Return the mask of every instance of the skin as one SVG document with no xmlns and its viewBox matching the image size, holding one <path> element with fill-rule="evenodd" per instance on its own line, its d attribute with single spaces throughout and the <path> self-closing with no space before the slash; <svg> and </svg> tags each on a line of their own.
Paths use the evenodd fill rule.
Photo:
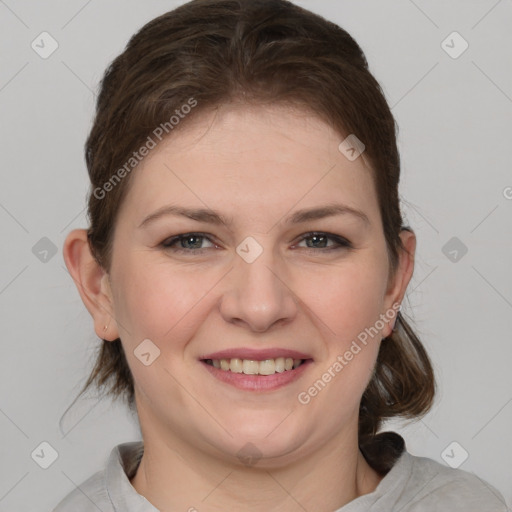
<svg viewBox="0 0 512 512">
<path fill-rule="evenodd" d="M 97 265 L 90 253 L 84 229 L 70 232 L 63 247 L 66 264 L 92 317 L 98 337 L 113 340 L 120 336 L 135 383 L 136 404 L 145 446 L 144 456 L 131 485 L 161 511 L 180 510 L 217 511 L 234 510 L 269 511 L 331 511 L 375 489 L 383 477 L 368 465 L 357 446 L 358 406 L 374 367 L 381 339 L 391 334 L 392 320 L 306 405 L 297 400 L 298 393 L 305 391 L 349 348 L 353 340 L 402 299 L 413 272 L 416 241 L 414 233 L 403 230 L 400 235 L 407 251 L 401 251 L 398 272 L 391 278 L 381 218 L 371 173 L 362 157 L 350 162 L 337 148 L 344 137 L 312 114 L 285 106 L 257 107 L 229 105 L 195 118 L 153 149 L 135 171 L 115 228 L 110 274 Z M 214 378 L 198 359 L 201 354 L 234 347 L 289 348 L 310 354 L 314 361 L 299 379 L 275 391 L 257 392 L 239 390 Z M 137 227 L 147 215 L 168 204 L 216 210 L 234 222 L 228 227 L 166 215 L 142 228 Z M 336 215 L 295 225 L 283 223 L 286 216 L 300 209 L 321 206 L 331 202 L 344 203 L 367 214 L 369 225 L 352 215 Z M 353 247 L 329 251 L 303 235 L 311 231 L 327 232 L 349 240 Z M 264 252 L 251 264 L 236 254 L 236 248 L 248 235 L 257 240 Z M 160 349 L 160 356 L 147 367 L 133 353 L 143 339 L 149 339 Z M 159 245 L 174 235 L 199 232 L 209 236 L 174 245 L 188 252 L 181 254 Z M 243 464 L 236 455 L 248 442 L 256 447 L 261 458 L 254 464 Z M 328 238 L 327 247 L 336 246 L 336 241 Z"/>
</svg>

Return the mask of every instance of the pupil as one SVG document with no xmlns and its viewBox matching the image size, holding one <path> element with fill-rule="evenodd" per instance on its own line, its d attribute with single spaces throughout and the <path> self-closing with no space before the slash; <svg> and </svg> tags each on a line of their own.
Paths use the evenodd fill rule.
<svg viewBox="0 0 512 512">
<path fill-rule="evenodd" d="M 324 240 L 325 242 L 325 236 L 313 235 L 311 238 L 312 241 L 314 246 L 316 247 L 319 245 L 315 242 L 320 242 L 320 245 Z"/>
<path fill-rule="evenodd" d="M 200 247 L 200 238 L 202 237 L 194 236 L 190 236 L 183 240 L 186 244 L 189 242 L 191 242 L 191 244 L 194 248 L 198 248 L 199 245 Z M 195 242 L 197 243 L 195 244 L 192 242 L 194 239 L 199 242 Z"/>
</svg>

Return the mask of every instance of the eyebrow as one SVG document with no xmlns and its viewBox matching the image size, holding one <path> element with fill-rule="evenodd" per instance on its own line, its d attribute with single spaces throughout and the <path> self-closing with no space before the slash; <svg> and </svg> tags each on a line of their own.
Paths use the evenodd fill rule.
<svg viewBox="0 0 512 512">
<path fill-rule="evenodd" d="M 145 218 L 138 227 L 141 228 L 158 219 L 167 215 L 182 216 L 199 222 L 203 222 L 228 227 L 233 224 L 233 220 L 211 209 L 195 208 L 187 208 L 173 205 L 169 205 L 161 208 L 152 213 Z M 327 217 L 338 215 L 350 215 L 361 220 L 368 226 L 371 224 L 367 215 L 363 212 L 347 205 L 337 203 L 333 203 L 318 207 L 299 210 L 288 216 L 284 220 L 284 224 L 298 224 L 313 220 L 318 220 Z"/>
</svg>

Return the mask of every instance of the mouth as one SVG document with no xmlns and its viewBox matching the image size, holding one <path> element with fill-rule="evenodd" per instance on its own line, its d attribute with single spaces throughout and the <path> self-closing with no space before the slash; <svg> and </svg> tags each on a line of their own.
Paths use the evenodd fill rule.
<svg viewBox="0 0 512 512">
<path fill-rule="evenodd" d="M 245 349 L 236 350 L 226 350 L 202 356 L 200 361 L 205 369 L 218 381 L 244 391 L 272 391 L 290 384 L 301 376 L 314 361 L 306 354 L 295 351 L 283 349 L 259 350 Z"/>
<path fill-rule="evenodd" d="M 233 358 L 211 359 L 203 359 L 202 361 L 206 364 L 222 371 L 248 375 L 270 376 L 279 373 L 292 371 L 304 364 L 308 359 L 303 359 L 287 357 L 278 357 L 262 360 Z"/>
</svg>

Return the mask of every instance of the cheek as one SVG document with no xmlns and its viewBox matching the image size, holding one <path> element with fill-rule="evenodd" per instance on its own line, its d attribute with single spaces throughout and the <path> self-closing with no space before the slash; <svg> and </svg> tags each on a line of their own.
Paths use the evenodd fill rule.
<svg viewBox="0 0 512 512">
<path fill-rule="evenodd" d="M 215 280 L 200 272 L 192 273 L 184 271 L 168 263 L 155 263 L 131 261 L 127 259 L 118 268 L 115 302 L 116 306 L 116 316 L 122 325 L 120 329 L 123 347 L 138 390 L 144 394 L 147 401 L 155 403 L 155 394 L 164 386 L 167 392 L 157 400 L 176 406 L 182 402 L 182 398 L 174 380 L 170 375 L 183 368 L 183 350 L 188 341 L 192 338 L 204 314 L 202 299 L 208 289 L 212 287 Z M 151 359 L 158 355 L 150 365 L 145 366 L 135 354 L 142 353 L 138 348 L 143 341 L 149 339 L 159 350 L 146 342 Z"/>
<path fill-rule="evenodd" d="M 324 338 L 324 355 L 313 380 L 308 388 L 304 390 L 311 400 L 318 395 L 323 397 L 315 401 L 318 406 L 332 400 L 336 403 L 343 403 L 352 408 L 357 409 L 360 398 L 371 376 L 377 357 L 381 339 L 380 329 L 375 330 L 376 323 L 382 313 L 384 286 L 387 277 L 385 265 L 376 257 L 371 261 L 353 258 L 342 265 L 332 266 L 316 273 L 313 280 L 311 275 L 301 277 L 301 296 L 306 297 L 305 303 L 316 315 L 315 321 Z M 334 414 L 343 414 L 339 410 Z"/>
<path fill-rule="evenodd" d="M 167 262 L 150 264 L 146 261 L 127 262 L 118 275 L 131 276 L 121 280 L 116 299 L 118 304 L 121 321 L 126 328 L 125 336 L 134 344 L 145 338 L 153 339 L 161 346 L 169 347 L 163 342 L 173 339 L 173 347 L 180 345 L 180 339 L 186 339 L 201 311 L 202 302 L 208 290 L 214 286 L 219 277 L 211 273 L 182 268 Z"/>
<path fill-rule="evenodd" d="M 354 258 L 336 266 L 327 266 L 312 273 L 304 272 L 300 278 L 300 297 L 304 302 L 330 330 L 330 335 L 342 343 L 351 337 L 356 336 L 361 330 L 374 324 L 382 311 L 386 276 L 384 267 L 380 262 Z"/>
</svg>

